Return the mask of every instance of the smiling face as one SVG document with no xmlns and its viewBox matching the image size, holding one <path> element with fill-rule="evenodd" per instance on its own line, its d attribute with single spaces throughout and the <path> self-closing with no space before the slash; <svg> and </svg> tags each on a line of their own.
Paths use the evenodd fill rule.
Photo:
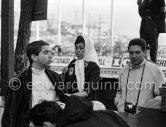
<svg viewBox="0 0 166 127">
<path fill-rule="evenodd" d="M 75 45 L 75 53 L 77 57 L 79 60 L 83 59 L 85 50 L 85 46 L 83 42 L 81 42 L 76 44 Z"/>
<path fill-rule="evenodd" d="M 140 46 L 136 45 L 131 45 L 129 48 L 129 57 L 131 62 L 133 66 L 137 66 L 141 64 L 145 58 L 146 54 L 146 51 L 143 51 Z"/>
</svg>

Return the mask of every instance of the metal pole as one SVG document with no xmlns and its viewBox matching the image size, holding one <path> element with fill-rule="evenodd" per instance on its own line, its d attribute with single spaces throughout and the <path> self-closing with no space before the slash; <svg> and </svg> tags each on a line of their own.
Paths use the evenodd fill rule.
<svg viewBox="0 0 166 127">
<path fill-rule="evenodd" d="M 9 85 L 8 85 L 10 80 L 13 78 L 14 72 L 14 1 L 12 0 L 2 0 L 1 9 L 2 7 L 1 18 L 1 93 L 0 91 L 1 96 L 5 96 L 6 90 Z"/>
<path fill-rule="evenodd" d="M 114 0 L 111 0 L 111 43 L 113 47 L 115 45 L 114 34 Z"/>
<path fill-rule="evenodd" d="M 75 33 L 76 37 L 78 33 L 78 29 L 77 18 L 77 11 L 76 9 L 75 16 Z"/>
<path fill-rule="evenodd" d="M 60 1 L 62 0 L 58 0 L 58 45 L 62 44 L 61 43 L 61 2 Z"/>
<path fill-rule="evenodd" d="M 88 32 L 88 36 L 90 36 L 91 23 L 91 14 L 89 14 L 89 19 Z"/>
<path fill-rule="evenodd" d="M 99 15 L 99 22 L 98 26 L 99 24 L 98 29 L 98 41 L 100 45 L 101 43 L 100 37 L 101 35 L 101 15 Z"/>
<path fill-rule="evenodd" d="M 39 40 L 39 35 L 40 37 L 39 33 L 40 35 L 40 26 L 39 21 L 36 21 L 36 28 L 37 26 L 36 33 L 36 39 Z"/>
<path fill-rule="evenodd" d="M 83 0 L 83 4 L 82 17 L 82 21 L 83 25 L 82 23 L 83 27 L 82 34 L 85 35 L 86 34 L 85 29 L 86 29 L 85 18 L 85 0 Z"/>
</svg>

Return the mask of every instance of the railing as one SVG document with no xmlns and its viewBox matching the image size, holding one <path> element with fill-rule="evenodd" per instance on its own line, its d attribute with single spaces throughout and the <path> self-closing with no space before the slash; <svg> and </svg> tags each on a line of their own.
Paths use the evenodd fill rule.
<svg viewBox="0 0 166 127">
<path fill-rule="evenodd" d="M 120 56 L 118 57 L 128 56 L 128 51 L 127 46 L 115 46 L 113 47 L 110 46 L 106 47 L 102 47 L 98 49 L 96 49 L 96 51 L 99 57 L 100 56 Z M 74 48 L 70 47 L 62 47 L 60 52 L 58 54 L 58 50 L 54 49 L 53 51 L 53 55 L 58 56 L 74 56 L 75 52 L 74 54 Z M 158 49 L 158 56 L 162 57 L 166 57 L 166 46 L 159 46 Z"/>
</svg>

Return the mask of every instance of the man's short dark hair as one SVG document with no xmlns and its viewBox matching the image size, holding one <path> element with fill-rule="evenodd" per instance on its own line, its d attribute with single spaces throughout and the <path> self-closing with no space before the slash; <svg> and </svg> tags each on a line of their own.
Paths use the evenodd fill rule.
<svg viewBox="0 0 166 127">
<path fill-rule="evenodd" d="M 28 115 L 27 120 L 31 121 L 36 126 L 42 126 L 43 124 L 43 122 L 51 122 L 52 124 L 57 123 L 58 116 L 61 114 L 62 110 L 60 106 L 55 102 L 51 101 L 42 101 L 42 102 L 36 105 L 31 109 L 29 114 Z"/>
<path fill-rule="evenodd" d="M 35 41 L 33 42 L 28 44 L 26 48 L 26 53 L 30 63 L 31 65 L 33 61 L 31 58 L 32 53 L 33 54 L 37 56 L 37 54 L 38 56 L 41 51 L 42 47 L 42 46 L 46 45 L 50 45 L 48 43 L 42 40 L 37 40 L 39 41 Z"/>
<path fill-rule="evenodd" d="M 83 37 L 81 35 L 77 36 L 77 37 L 75 41 L 75 45 L 81 42 L 85 45 L 85 41 Z"/>
<path fill-rule="evenodd" d="M 140 38 L 137 38 L 130 40 L 128 47 L 128 51 L 130 47 L 130 46 L 137 45 L 141 47 L 142 51 L 145 51 L 147 48 L 146 41 L 144 39 Z"/>
</svg>

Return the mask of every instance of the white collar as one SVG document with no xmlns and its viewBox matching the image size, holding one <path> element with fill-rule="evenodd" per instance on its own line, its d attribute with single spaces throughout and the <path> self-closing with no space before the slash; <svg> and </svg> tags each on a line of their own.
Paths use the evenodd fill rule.
<svg viewBox="0 0 166 127">
<path fill-rule="evenodd" d="M 43 74 L 44 72 L 45 74 L 45 69 L 40 70 L 33 68 L 32 69 L 32 73 L 39 75 Z"/>
<path fill-rule="evenodd" d="M 145 58 L 142 63 L 137 66 L 132 65 L 130 61 L 129 65 L 129 69 L 134 69 L 139 68 L 145 64 L 146 60 Z"/>
</svg>

